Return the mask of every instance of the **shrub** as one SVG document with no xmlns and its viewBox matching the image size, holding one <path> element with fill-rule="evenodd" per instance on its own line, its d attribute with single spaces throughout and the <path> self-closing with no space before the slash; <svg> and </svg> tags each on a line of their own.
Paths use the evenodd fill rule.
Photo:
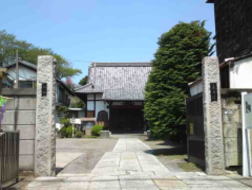
<svg viewBox="0 0 252 190">
<path fill-rule="evenodd" d="M 104 127 L 100 125 L 97 125 L 93 126 L 91 130 L 91 134 L 94 136 L 100 136 L 100 133 L 103 128 Z"/>
<path fill-rule="evenodd" d="M 82 138 L 83 134 L 81 131 L 76 131 L 75 136 L 77 138 Z"/>
<path fill-rule="evenodd" d="M 72 136 L 73 131 L 73 127 L 71 126 L 66 126 L 62 128 L 61 128 L 60 132 L 60 136 L 63 138 L 71 138 Z"/>
<path fill-rule="evenodd" d="M 64 125 L 64 126 L 68 126 L 71 125 L 70 120 L 69 118 L 61 118 L 60 121 L 60 123 Z"/>
</svg>

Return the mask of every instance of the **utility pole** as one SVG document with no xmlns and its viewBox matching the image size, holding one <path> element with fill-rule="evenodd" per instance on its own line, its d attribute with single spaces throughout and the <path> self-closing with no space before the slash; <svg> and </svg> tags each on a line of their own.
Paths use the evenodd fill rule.
<svg viewBox="0 0 252 190">
<path fill-rule="evenodd" d="M 15 88 L 19 88 L 19 62 L 18 49 L 16 49 L 16 81 Z"/>
</svg>

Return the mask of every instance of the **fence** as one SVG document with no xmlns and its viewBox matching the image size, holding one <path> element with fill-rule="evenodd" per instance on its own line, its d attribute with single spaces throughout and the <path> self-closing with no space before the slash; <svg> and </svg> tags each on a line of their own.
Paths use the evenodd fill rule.
<svg viewBox="0 0 252 190">
<path fill-rule="evenodd" d="M 3 132 L 5 133 L 0 133 L 0 189 L 1 189 L 10 185 L 18 181 L 19 161 L 19 132 Z"/>
<path fill-rule="evenodd" d="M 203 98 L 202 93 L 199 94 L 194 96 L 187 99 L 187 145 L 188 157 L 189 161 L 195 162 L 196 163 L 201 167 L 205 167 L 205 145 L 204 136 L 204 126 L 203 105 Z"/>
<path fill-rule="evenodd" d="M 1 124 L 1 128 L 5 131 L 9 131 L 15 129 L 17 129 L 20 133 L 19 144 L 20 142 L 19 159 L 19 169 L 26 171 L 33 171 L 34 167 L 34 153 L 35 141 L 36 119 L 35 120 L 36 112 L 36 89 L 22 88 L 16 89 L 9 89 L 3 88 L 2 91 L 3 95 L 11 98 L 11 100 L 7 101 L 6 105 L 6 109 L 3 120 Z"/>
</svg>

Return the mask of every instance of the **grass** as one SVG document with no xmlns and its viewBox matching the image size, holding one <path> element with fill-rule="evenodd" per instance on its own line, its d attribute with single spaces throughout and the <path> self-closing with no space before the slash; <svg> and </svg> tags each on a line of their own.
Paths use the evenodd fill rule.
<svg viewBox="0 0 252 190">
<path fill-rule="evenodd" d="M 98 136 L 94 136 L 90 135 L 91 136 L 85 136 L 82 138 L 98 138 Z"/>
<path fill-rule="evenodd" d="M 167 156 L 167 159 L 172 160 L 182 160 L 186 159 L 187 156 L 185 155 L 181 155 L 177 154 L 179 155 L 171 155 Z"/>
<path fill-rule="evenodd" d="M 185 162 L 183 163 L 178 163 L 178 166 L 182 169 L 187 172 L 195 172 L 202 171 L 202 169 L 201 169 L 195 164 L 191 162 Z"/>
</svg>

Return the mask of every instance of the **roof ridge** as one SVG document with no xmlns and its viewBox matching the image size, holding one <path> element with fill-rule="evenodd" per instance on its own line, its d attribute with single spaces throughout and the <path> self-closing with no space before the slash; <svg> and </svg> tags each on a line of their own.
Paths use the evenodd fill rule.
<svg viewBox="0 0 252 190">
<path fill-rule="evenodd" d="M 151 62 L 93 62 L 91 65 L 91 67 L 151 67 Z"/>
</svg>

